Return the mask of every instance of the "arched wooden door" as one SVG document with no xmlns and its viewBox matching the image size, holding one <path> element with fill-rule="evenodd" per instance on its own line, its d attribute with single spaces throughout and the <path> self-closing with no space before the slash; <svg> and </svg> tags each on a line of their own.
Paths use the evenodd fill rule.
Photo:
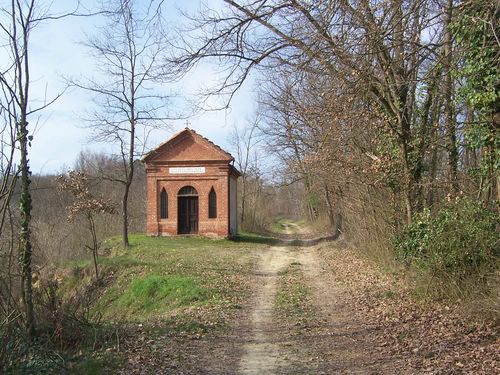
<svg viewBox="0 0 500 375">
<path fill-rule="evenodd" d="M 191 186 L 186 186 L 179 190 L 178 197 L 178 234 L 198 234 L 198 194 L 195 188 Z"/>
</svg>

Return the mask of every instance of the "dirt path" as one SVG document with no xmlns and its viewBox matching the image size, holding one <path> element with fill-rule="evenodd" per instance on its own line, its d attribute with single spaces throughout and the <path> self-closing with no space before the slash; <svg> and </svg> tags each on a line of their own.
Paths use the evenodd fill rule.
<svg viewBox="0 0 500 375">
<path fill-rule="evenodd" d="M 314 343 L 316 353 L 320 356 L 321 360 L 317 368 L 319 373 L 364 374 L 391 374 L 395 373 L 402 374 L 406 373 L 396 358 L 388 358 L 381 356 L 379 352 L 375 350 L 378 344 L 372 335 L 371 327 L 364 323 L 355 319 L 353 305 L 342 289 L 328 273 L 329 270 L 323 268 L 318 252 L 318 247 L 301 248 L 297 258 L 302 265 L 302 269 L 305 275 L 307 284 L 312 288 L 315 304 L 319 310 L 318 320 L 320 336 Z"/>
<path fill-rule="evenodd" d="M 405 296 L 391 291 L 399 285 L 383 276 L 337 241 L 308 247 L 288 246 L 262 247 L 251 254 L 257 257 L 255 270 L 243 275 L 246 284 L 252 286 L 252 295 L 228 321 L 227 329 L 212 331 L 203 336 L 166 334 L 150 338 L 145 335 L 139 345 L 132 345 L 128 366 L 118 374 L 182 374 L 186 375 L 289 374 L 461 374 L 475 373 L 482 374 L 498 373 L 498 350 L 495 344 L 494 332 L 470 330 L 465 324 L 456 328 L 458 320 L 451 316 L 445 319 L 448 308 L 434 313 L 411 304 L 410 300 L 400 300 Z M 286 302 L 291 309 L 283 308 L 281 297 L 291 297 Z M 463 369 L 470 361 L 473 371 Z M 297 287 L 305 293 L 295 293 Z"/>
<path fill-rule="evenodd" d="M 272 247 L 267 252 L 262 253 L 255 276 L 255 290 L 251 305 L 253 310 L 249 313 L 250 328 L 245 333 L 250 337 L 241 337 L 244 343 L 238 372 L 242 374 L 291 374 L 296 373 L 319 374 L 391 374 L 394 363 L 389 363 L 389 359 L 379 358 L 375 350 L 368 327 L 359 322 L 353 321 L 352 308 L 336 286 L 324 275 L 317 247 L 302 248 L 282 247 Z M 313 296 L 312 302 L 318 313 L 304 325 L 299 322 L 290 326 L 279 320 L 274 309 L 275 298 L 278 290 L 280 273 L 292 264 L 300 265 L 306 283 L 305 287 L 310 288 Z"/>
<path fill-rule="evenodd" d="M 274 304 L 277 288 L 278 274 L 282 270 L 291 262 L 293 258 L 285 247 L 273 247 L 267 252 L 262 254 L 256 274 L 256 285 L 258 285 L 258 289 L 252 301 L 253 310 L 251 313 L 251 327 L 249 342 L 244 345 L 243 352 L 244 353 L 240 361 L 239 370 L 241 374 L 274 374 L 278 368 L 283 366 L 287 363 L 284 359 L 285 355 L 279 345 L 274 339 L 272 334 L 274 323 Z"/>
</svg>

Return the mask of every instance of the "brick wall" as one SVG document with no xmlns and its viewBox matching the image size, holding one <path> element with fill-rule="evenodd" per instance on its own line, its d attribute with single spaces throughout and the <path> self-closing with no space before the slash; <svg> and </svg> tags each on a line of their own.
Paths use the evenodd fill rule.
<svg viewBox="0 0 500 375">
<path fill-rule="evenodd" d="M 227 165 L 211 165 L 197 162 L 196 166 L 205 167 L 205 174 L 169 174 L 169 165 L 147 169 L 147 233 L 151 235 L 177 235 L 178 212 L 177 208 L 178 198 L 178 193 L 184 186 L 191 186 L 195 188 L 198 194 L 198 233 L 202 235 L 225 236 L 229 235 L 228 188 L 229 170 Z M 217 218 L 208 218 L 208 195 L 213 186 L 217 197 Z M 164 187 L 168 197 L 168 219 L 160 219 L 160 193 Z"/>
<path fill-rule="evenodd" d="M 191 186 L 195 188 L 198 194 L 198 234 L 210 236 L 226 236 L 230 235 L 229 200 L 229 179 L 231 175 L 230 163 L 233 157 L 191 129 L 185 129 L 155 150 L 145 158 L 147 181 L 147 234 L 152 235 L 178 235 L 178 193 L 184 186 Z M 217 218 L 209 218 L 208 195 L 213 186 L 217 196 Z M 160 220 L 160 193 L 164 187 L 168 196 L 168 217 Z M 171 173 L 173 167 L 177 173 Z"/>
</svg>

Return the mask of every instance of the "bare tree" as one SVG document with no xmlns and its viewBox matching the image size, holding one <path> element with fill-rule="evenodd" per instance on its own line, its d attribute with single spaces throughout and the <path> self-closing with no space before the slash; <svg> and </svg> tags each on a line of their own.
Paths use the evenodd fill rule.
<svg viewBox="0 0 500 375">
<path fill-rule="evenodd" d="M 165 35 L 164 21 L 162 13 L 163 1 L 151 1 L 146 5 L 138 1 L 128 0 L 113 0 L 106 3 L 106 24 L 100 28 L 97 35 L 89 37 L 84 44 L 94 58 L 100 75 L 96 77 L 70 80 L 71 84 L 89 92 L 93 95 L 95 106 L 88 119 L 90 126 L 94 131 L 94 141 L 114 143 L 118 145 L 122 168 L 118 175 L 105 177 L 123 185 L 122 208 L 122 230 L 123 244 L 126 248 L 129 244 L 128 232 L 129 226 L 128 204 L 130 187 L 134 177 L 134 160 L 142 154 L 149 129 L 164 124 L 168 120 L 167 109 L 170 97 L 164 93 L 166 89 L 158 84 L 168 82 L 168 70 L 163 67 L 168 45 Z"/>
<path fill-rule="evenodd" d="M 260 121 L 260 117 L 258 114 L 241 129 L 234 123 L 229 138 L 229 143 L 232 150 L 235 154 L 235 162 L 238 169 L 241 173 L 240 183 L 241 189 L 241 199 L 240 222 L 243 229 L 245 226 L 247 204 L 250 195 L 255 194 L 255 192 L 251 192 L 249 188 L 249 179 L 259 175 L 258 148 L 261 141 L 258 130 L 258 126 Z"/>
<path fill-rule="evenodd" d="M 361 166 L 371 159 L 374 149 L 371 144 L 374 135 L 370 128 L 361 130 L 359 123 L 359 117 L 374 123 L 377 118 L 370 118 L 369 107 L 360 100 L 355 100 L 355 95 L 346 88 L 342 81 L 331 77 L 322 77 L 316 74 L 292 73 L 286 70 L 268 76 L 268 80 L 261 85 L 262 91 L 259 103 L 265 120 L 261 130 L 265 135 L 269 150 L 274 153 L 285 164 L 287 173 L 285 177 L 288 183 L 300 181 L 304 188 L 304 203 L 309 220 L 314 221 L 320 216 L 327 215 L 332 229 L 340 225 L 340 218 L 341 197 L 343 193 L 352 182 L 349 172 L 362 170 Z"/>
<path fill-rule="evenodd" d="M 0 261 L 3 266 L 0 275 L 0 317 L 6 317 L 12 314 L 14 310 L 17 310 L 16 299 L 13 295 L 13 291 L 14 279 L 13 270 L 15 262 L 15 250 L 16 242 L 14 232 L 15 229 L 12 215 L 11 202 L 16 185 L 18 175 L 18 171 L 15 167 L 15 152 L 17 144 L 16 131 L 16 126 L 13 117 L 10 115 L 11 111 L 12 99 L 9 94 L 3 91 L 3 96 L 0 100 L 0 117 L 2 124 L 0 136 L 0 180 Z"/>
<path fill-rule="evenodd" d="M 0 117 L 1 121 L 0 138 L 0 174 L 1 178 L 0 189 L 0 238 L 5 228 L 8 209 L 17 179 L 18 171 L 15 167 L 15 163 L 16 157 L 15 152 L 18 141 L 16 133 L 16 126 L 15 117 L 12 116 L 15 110 L 15 104 L 12 96 L 3 84 L 1 86 L 3 95 L 0 99 Z"/>
<path fill-rule="evenodd" d="M 324 0 L 314 2 L 297 0 L 275 1 L 247 1 L 225 0 L 227 6 L 224 12 L 204 10 L 204 14 L 195 18 L 192 30 L 193 39 L 187 41 L 183 56 L 177 60 L 181 69 L 187 69 L 201 59 L 216 56 L 229 65 L 226 81 L 213 93 L 232 95 L 254 69 L 266 69 L 287 66 L 291 69 L 341 79 L 351 88 L 357 88 L 359 96 L 373 103 L 373 112 L 378 113 L 387 134 L 397 145 L 402 173 L 400 184 L 404 197 L 407 221 L 410 222 L 415 208 L 416 192 L 420 182 L 414 168 L 416 111 L 418 101 L 418 83 L 420 78 L 425 75 L 428 62 L 437 59 L 441 45 L 443 29 L 438 17 L 441 11 L 432 0 L 412 2 L 399 0 L 383 1 L 335 2 Z"/>
<path fill-rule="evenodd" d="M 313 201 L 315 194 L 313 187 L 314 176 L 305 159 L 312 153 L 314 148 L 320 146 L 315 135 L 317 128 L 313 126 L 312 107 L 317 104 L 312 102 L 306 93 L 308 85 L 306 75 L 301 72 L 291 73 L 287 69 L 279 70 L 274 74 L 269 75 L 267 81 L 262 83 L 259 104 L 265 120 L 261 127 L 261 131 L 266 137 L 267 148 L 283 162 L 286 167 L 281 173 L 283 179 L 287 184 L 301 180 L 305 190 L 305 204 L 309 220 L 314 221 L 317 217 L 317 208 Z"/>
<path fill-rule="evenodd" d="M 96 280 L 99 280 L 98 268 L 97 261 L 100 244 L 97 237 L 97 232 L 95 222 L 95 215 L 104 214 L 113 214 L 115 210 L 110 200 L 91 194 L 89 181 L 88 177 L 82 172 L 70 171 L 68 176 L 60 176 L 58 179 L 58 191 L 69 191 L 73 195 L 74 200 L 67 208 L 69 221 L 74 221 L 75 217 L 82 216 L 86 219 L 92 240 L 91 245 L 85 245 L 86 248 L 90 250 L 92 254 Z"/>
<path fill-rule="evenodd" d="M 36 0 L 13 0 L 0 8 L 0 34 L 2 49 L 7 57 L 2 63 L 0 70 L 0 83 L 3 95 L 0 101 L 4 119 L 7 126 L 4 130 L 10 131 L 10 144 L 3 143 L 4 149 L 19 149 L 19 169 L 12 174 L 20 179 L 20 198 L 19 202 L 20 212 L 19 257 L 21 272 L 21 291 L 26 329 L 29 338 L 33 338 L 35 331 L 35 322 L 33 310 L 32 291 L 32 246 L 31 231 L 32 199 L 30 189 L 30 167 L 28 155 L 33 137 L 30 133 L 29 120 L 32 115 L 46 108 L 59 98 L 61 94 L 57 95 L 50 100 L 46 100 L 40 105 L 33 104 L 30 89 L 31 82 L 30 73 L 30 38 L 34 29 L 42 23 L 46 21 L 59 19 L 73 15 L 78 15 L 79 4 L 77 2 L 75 10 L 67 13 L 51 14 L 49 7 Z M 7 161 L 8 170 L 13 166 L 12 161 Z M 8 201 L 4 200 L 4 207 L 8 207 Z"/>
</svg>

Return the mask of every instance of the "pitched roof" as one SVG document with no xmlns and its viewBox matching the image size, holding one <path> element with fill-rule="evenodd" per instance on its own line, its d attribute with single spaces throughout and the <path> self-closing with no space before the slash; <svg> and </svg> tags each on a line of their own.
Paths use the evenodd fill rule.
<svg viewBox="0 0 500 375">
<path fill-rule="evenodd" d="M 190 136 L 204 144 L 210 147 L 222 155 L 222 160 L 226 160 L 229 162 L 234 160 L 234 157 L 229 153 L 205 137 L 201 135 L 192 129 L 186 127 L 186 128 L 175 134 L 170 138 L 166 141 L 162 143 L 154 149 L 147 153 L 141 160 L 146 163 L 151 161 L 168 150 L 175 146 L 178 143 L 175 141 L 183 139 L 186 135 Z"/>
</svg>

